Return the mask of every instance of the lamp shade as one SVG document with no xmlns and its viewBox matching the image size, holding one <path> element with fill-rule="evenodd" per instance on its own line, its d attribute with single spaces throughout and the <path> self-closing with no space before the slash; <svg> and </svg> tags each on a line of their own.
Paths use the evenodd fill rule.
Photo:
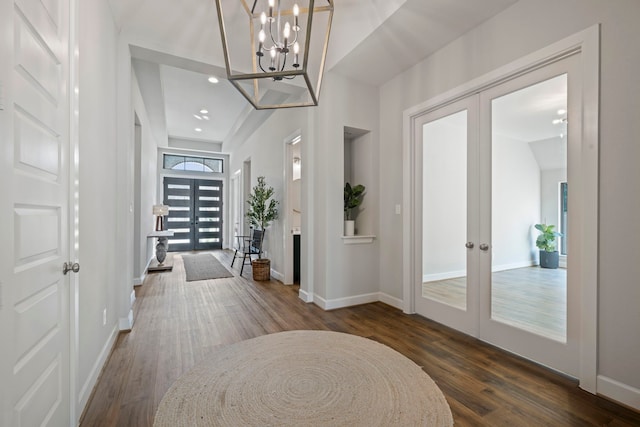
<svg viewBox="0 0 640 427">
<path fill-rule="evenodd" d="M 162 216 L 164 216 L 168 215 L 169 211 L 169 206 L 167 205 L 153 205 L 153 215 Z"/>
<path fill-rule="evenodd" d="M 321 86 L 334 8 L 332 0 L 216 0 L 219 24 L 228 79 L 256 109 L 266 109 L 309 106 L 317 105 Z"/>
</svg>

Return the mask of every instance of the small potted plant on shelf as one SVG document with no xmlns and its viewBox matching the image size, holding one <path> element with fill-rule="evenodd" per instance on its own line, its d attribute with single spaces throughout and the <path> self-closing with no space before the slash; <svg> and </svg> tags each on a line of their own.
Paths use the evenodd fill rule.
<svg viewBox="0 0 640 427">
<path fill-rule="evenodd" d="M 541 234 L 536 238 L 536 245 L 539 249 L 540 265 L 543 268 L 557 269 L 559 265 L 559 254 L 556 248 L 556 238 L 565 236 L 563 234 L 555 231 L 555 225 L 539 224 L 535 224 L 535 228 L 540 231 Z"/>
<path fill-rule="evenodd" d="M 352 212 L 361 205 L 364 196 L 365 186 L 361 185 L 356 185 L 352 187 L 348 181 L 344 188 L 344 236 L 353 236 L 355 233 L 355 217 Z"/>
<path fill-rule="evenodd" d="M 270 280 L 270 260 L 261 257 L 263 247 L 262 243 L 264 239 L 266 229 L 272 222 L 278 218 L 278 201 L 272 198 L 274 193 L 274 189 L 266 184 L 264 175 L 257 178 L 257 184 L 250 194 L 247 202 L 249 206 L 246 216 L 250 223 L 254 228 L 262 231 L 260 246 L 260 253 L 257 260 L 252 261 L 253 276 L 254 280 Z"/>
</svg>

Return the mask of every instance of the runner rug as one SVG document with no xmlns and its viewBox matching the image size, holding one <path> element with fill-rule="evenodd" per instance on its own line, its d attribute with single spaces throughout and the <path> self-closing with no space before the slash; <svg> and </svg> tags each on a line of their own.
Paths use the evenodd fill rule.
<svg viewBox="0 0 640 427">
<path fill-rule="evenodd" d="M 186 276 L 186 281 L 193 281 L 232 277 L 234 275 L 226 268 L 210 253 L 201 253 L 203 254 L 189 255 L 182 255 Z"/>
</svg>

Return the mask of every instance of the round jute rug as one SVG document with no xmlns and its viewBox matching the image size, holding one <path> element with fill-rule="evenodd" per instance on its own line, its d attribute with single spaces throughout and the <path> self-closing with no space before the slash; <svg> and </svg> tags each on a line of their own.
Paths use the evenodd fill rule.
<svg viewBox="0 0 640 427">
<path fill-rule="evenodd" d="M 368 339 L 348 334 L 326 331 L 291 331 L 267 335 L 223 347 L 176 381 L 163 398 L 156 413 L 154 426 L 370 426 L 452 426 L 453 422 L 450 409 L 441 391 L 427 374 L 409 359 L 389 347 Z"/>
</svg>

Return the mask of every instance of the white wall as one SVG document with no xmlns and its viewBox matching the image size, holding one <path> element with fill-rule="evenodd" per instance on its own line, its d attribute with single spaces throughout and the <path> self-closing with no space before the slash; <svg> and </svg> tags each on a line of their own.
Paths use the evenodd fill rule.
<svg viewBox="0 0 640 427">
<path fill-rule="evenodd" d="M 640 372 L 638 358 L 640 342 L 637 326 L 640 322 L 640 287 L 636 285 L 640 276 L 640 248 L 637 244 L 640 228 L 637 214 L 640 210 L 640 194 L 636 188 L 640 178 L 640 170 L 637 166 L 640 150 L 637 136 L 640 132 L 640 105 L 637 101 L 640 97 L 640 50 L 628 48 L 640 39 L 637 18 L 640 14 L 640 2 L 633 0 L 606 2 L 595 0 L 521 0 L 510 8 L 471 31 L 381 87 L 380 94 L 380 158 L 385 160 L 385 167 L 380 169 L 380 223 L 385 225 L 380 230 L 380 276 L 381 290 L 397 297 L 402 298 L 402 261 L 401 218 L 393 213 L 392 204 L 401 203 L 402 173 L 402 111 L 597 23 L 601 23 L 600 144 L 599 213 L 600 217 L 599 280 L 599 336 L 598 349 L 600 381 L 613 385 L 612 389 L 621 390 L 611 380 L 627 385 L 632 395 L 640 389 Z"/>
<path fill-rule="evenodd" d="M 528 143 L 516 140 L 504 136 L 493 134 L 492 144 L 492 270 L 496 271 L 533 265 L 536 259 L 535 238 L 539 233 L 533 227 L 540 219 L 541 194 L 540 183 L 540 169 Z"/>
<path fill-rule="evenodd" d="M 375 194 L 371 193 L 375 197 L 368 197 L 372 188 L 377 188 L 377 175 L 373 163 L 372 134 L 369 132 L 355 138 L 344 140 L 344 175 L 344 182 L 350 182 L 351 186 L 360 185 L 365 185 L 365 191 L 361 204 L 357 209 L 353 209 L 351 218 L 355 220 L 355 233 L 358 235 L 374 235 L 377 227 L 377 198 Z"/>
<path fill-rule="evenodd" d="M 118 244 L 114 235 L 117 200 L 119 196 L 116 185 L 117 172 L 115 143 L 116 139 L 116 77 L 117 35 L 108 4 L 100 0 L 79 1 L 79 143 L 79 247 L 78 256 L 81 267 L 79 275 L 79 294 L 78 369 L 77 386 L 80 412 L 88 398 L 117 330 L 118 320 L 117 300 L 118 296 L 117 279 L 118 264 L 117 259 Z M 107 322 L 103 324 L 103 310 L 107 310 Z"/>
<path fill-rule="evenodd" d="M 540 222 L 551 224 L 556 226 L 556 231 L 559 231 L 560 191 L 560 182 L 567 182 L 567 170 L 566 169 L 554 169 L 541 171 L 541 209 Z"/>
<path fill-rule="evenodd" d="M 147 265 L 154 255 L 154 241 L 147 238 L 147 234 L 155 230 L 155 218 L 152 214 L 152 206 L 162 202 L 156 199 L 157 173 L 157 149 L 158 145 L 154 137 L 139 87 L 135 73 L 131 73 L 133 109 L 140 122 L 141 134 L 141 152 L 139 164 L 133 164 L 140 177 L 140 187 L 139 194 L 140 198 L 134 205 L 140 208 L 140 218 L 139 235 L 133 237 L 139 239 L 139 247 L 140 251 L 137 257 L 139 264 L 134 267 L 133 285 L 137 285 L 143 282 Z"/>
<path fill-rule="evenodd" d="M 344 128 L 348 127 L 370 131 L 367 143 L 371 152 L 371 171 L 366 173 L 377 174 L 381 167 L 378 156 L 378 92 L 364 84 L 327 72 L 324 79 L 320 104 L 312 111 L 315 143 L 306 145 L 313 145 L 313 157 L 303 156 L 312 161 L 314 170 L 312 195 L 315 203 L 314 240 L 314 290 L 317 297 L 315 301 L 326 308 L 365 302 L 370 295 L 377 294 L 380 284 L 377 269 L 371 268 L 377 262 L 379 247 L 377 238 L 373 243 L 360 245 L 345 245 L 342 238 L 343 233 L 344 141 Z M 367 188 L 366 206 L 377 206 L 379 198 L 378 180 L 374 180 Z M 379 217 L 376 211 L 370 219 L 371 233 L 377 235 L 379 227 Z"/>
<path fill-rule="evenodd" d="M 242 168 L 243 162 L 251 157 L 251 189 L 255 186 L 260 175 L 265 177 L 266 184 L 274 188 L 274 198 L 279 201 L 279 218 L 270 225 L 265 234 L 264 247 L 267 256 L 271 261 L 271 268 L 280 274 L 284 274 L 283 243 L 284 222 L 283 221 L 284 181 L 285 139 L 298 129 L 302 131 L 302 158 L 306 158 L 304 151 L 307 141 L 308 128 L 307 123 L 307 111 L 303 108 L 276 110 L 266 122 L 261 125 L 247 140 L 235 147 L 230 157 L 230 166 L 228 170 L 232 173 Z M 246 200 L 242 200 L 243 205 L 246 210 Z M 290 238 L 290 231 L 287 230 L 286 236 Z M 303 167 L 303 186 L 305 180 Z"/>
</svg>

